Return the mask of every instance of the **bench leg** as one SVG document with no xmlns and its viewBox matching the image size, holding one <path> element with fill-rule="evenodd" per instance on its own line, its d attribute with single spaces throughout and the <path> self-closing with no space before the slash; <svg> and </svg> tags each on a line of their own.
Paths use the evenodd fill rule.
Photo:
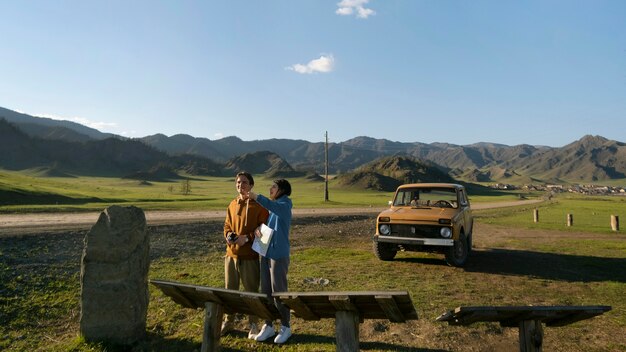
<svg viewBox="0 0 626 352">
<path fill-rule="evenodd" d="M 525 320 L 520 323 L 519 330 L 519 336 L 520 352 L 542 352 L 543 335 L 543 331 L 542 322 L 539 320 Z"/>
<path fill-rule="evenodd" d="M 201 348 L 201 352 L 208 352 L 219 351 L 220 345 L 221 321 L 223 317 L 223 309 L 221 305 L 213 302 L 205 302 L 205 311 L 204 324 L 203 339 Z"/>
<path fill-rule="evenodd" d="M 335 323 L 336 327 L 336 337 L 337 351 L 348 352 L 359 351 L 359 317 L 356 312 L 348 311 L 337 311 Z"/>
</svg>

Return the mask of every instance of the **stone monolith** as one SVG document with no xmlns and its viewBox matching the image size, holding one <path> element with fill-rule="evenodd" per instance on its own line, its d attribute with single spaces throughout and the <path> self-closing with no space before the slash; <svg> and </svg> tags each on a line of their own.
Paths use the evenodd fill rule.
<svg viewBox="0 0 626 352">
<path fill-rule="evenodd" d="M 149 237 L 147 233 L 145 216 L 141 208 L 133 207 L 110 206 L 102 212 L 98 220 L 85 237 L 81 268 L 81 301 L 80 332 L 87 341 L 104 341 L 117 344 L 129 345 L 145 337 L 147 312 L 149 297 L 148 285 L 149 253 Z"/>
</svg>

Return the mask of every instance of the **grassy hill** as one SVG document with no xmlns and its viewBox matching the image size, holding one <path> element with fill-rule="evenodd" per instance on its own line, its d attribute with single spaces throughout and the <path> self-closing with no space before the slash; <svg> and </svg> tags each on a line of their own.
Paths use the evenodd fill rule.
<svg viewBox="0 0 626 352">
<path fill-rule="evenodd" d="M 224 174 L 223 166 L 203 157 L 188 155 L 171 156 L 139 141 L 114 138 L 99 140 L 90 139 L 83 141 L 51 140 L 30 136 L 6 120 L 0 119 L 0 167 L 9 170 L 25 170 L 37 168 L 54 170 L 50 175 L 56 174 L 117 177 L 145 175 L 149 178 L 157 167 L 162 174 L 163 168 L 169 168 L 172 174 L 179 172 L 187 172 L 192 174 L 215 175 L 220 175 Z M 45 172 L 40 176 L 46 176 Z"/>
<path fill-rule="evenodd" d="M 392 156 L 378 159 L 361 167 L 354 172 L 351 172 L 337 176 L 336 181 L 338 184 L 382 191 L 392 192 L 401 184 L 406 183 L 429 182 L 453 182 L 455 180 L 433 163 L 406 156 Z"/>
<path fill-rule="evenodd" d="M 148 172 L 160 163 L 166 163 L 176 172 L 205 175 L 223 175 L 240 166 L 225 167 L 225 163 L 245 155 L 266 151 L 277 155 L 295 171 L 280 167 L 269 172 L 277 176 L 282 175 L 297 176 L 302 169 L 319 173 L 324 171 L 325 143 L 313 143 L 303 140 L 275 139 L 244 141 L 234 135 L 216 140 L 181 134 L 169 137 L 161 134 L 131 140 L 98 131 L 72 122 L 47 119 L 0 108 L 0 168 L 15 170 L 55 166 L 60 172 L 96 175 L 128 175 Z M 449 171 L 453 177 L 469 182 L 532 183 L 558 183 L 609 182 L 626 179 L 626 144 L 601 137 L 588 135 L 563 147 L 534 146 L 526 144 L 512 146 L 484 142 L 467 145 L 444 143 L 397 142 L 361 136 L 341 142 L 328 143 L 328 172 L 343 174 L 356 171 L 359 167 L 383 157 L 402 155 L 432 162 Z M 371 175 L 364 175 L 372 186 L 387 182 Z"/>
</svg>

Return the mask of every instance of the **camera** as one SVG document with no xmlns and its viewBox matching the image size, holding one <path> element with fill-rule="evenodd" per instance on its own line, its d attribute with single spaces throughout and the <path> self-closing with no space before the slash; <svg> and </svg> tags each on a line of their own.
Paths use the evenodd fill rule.
<svg viewBox="0 0 626 352">
<path fill-rule="evenodd" d="M 230 242 L 235 242 L 237 238 L 238 237 L 236 233 L 232 232 L 230 232 L 227 236 L 227 241 Z"/>
</svg>

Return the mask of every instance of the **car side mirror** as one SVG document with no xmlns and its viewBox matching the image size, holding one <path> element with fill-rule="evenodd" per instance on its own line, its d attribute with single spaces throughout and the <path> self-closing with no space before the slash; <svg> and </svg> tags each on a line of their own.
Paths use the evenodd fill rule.
<svg viewBox="0 0 626 352">
<path fill-rule="evenodd" d="M 393 203 L 394 202 L 390 200 L 389 202 L 388 200 L 388 204 L 390 207 Z"/>
</svg>

